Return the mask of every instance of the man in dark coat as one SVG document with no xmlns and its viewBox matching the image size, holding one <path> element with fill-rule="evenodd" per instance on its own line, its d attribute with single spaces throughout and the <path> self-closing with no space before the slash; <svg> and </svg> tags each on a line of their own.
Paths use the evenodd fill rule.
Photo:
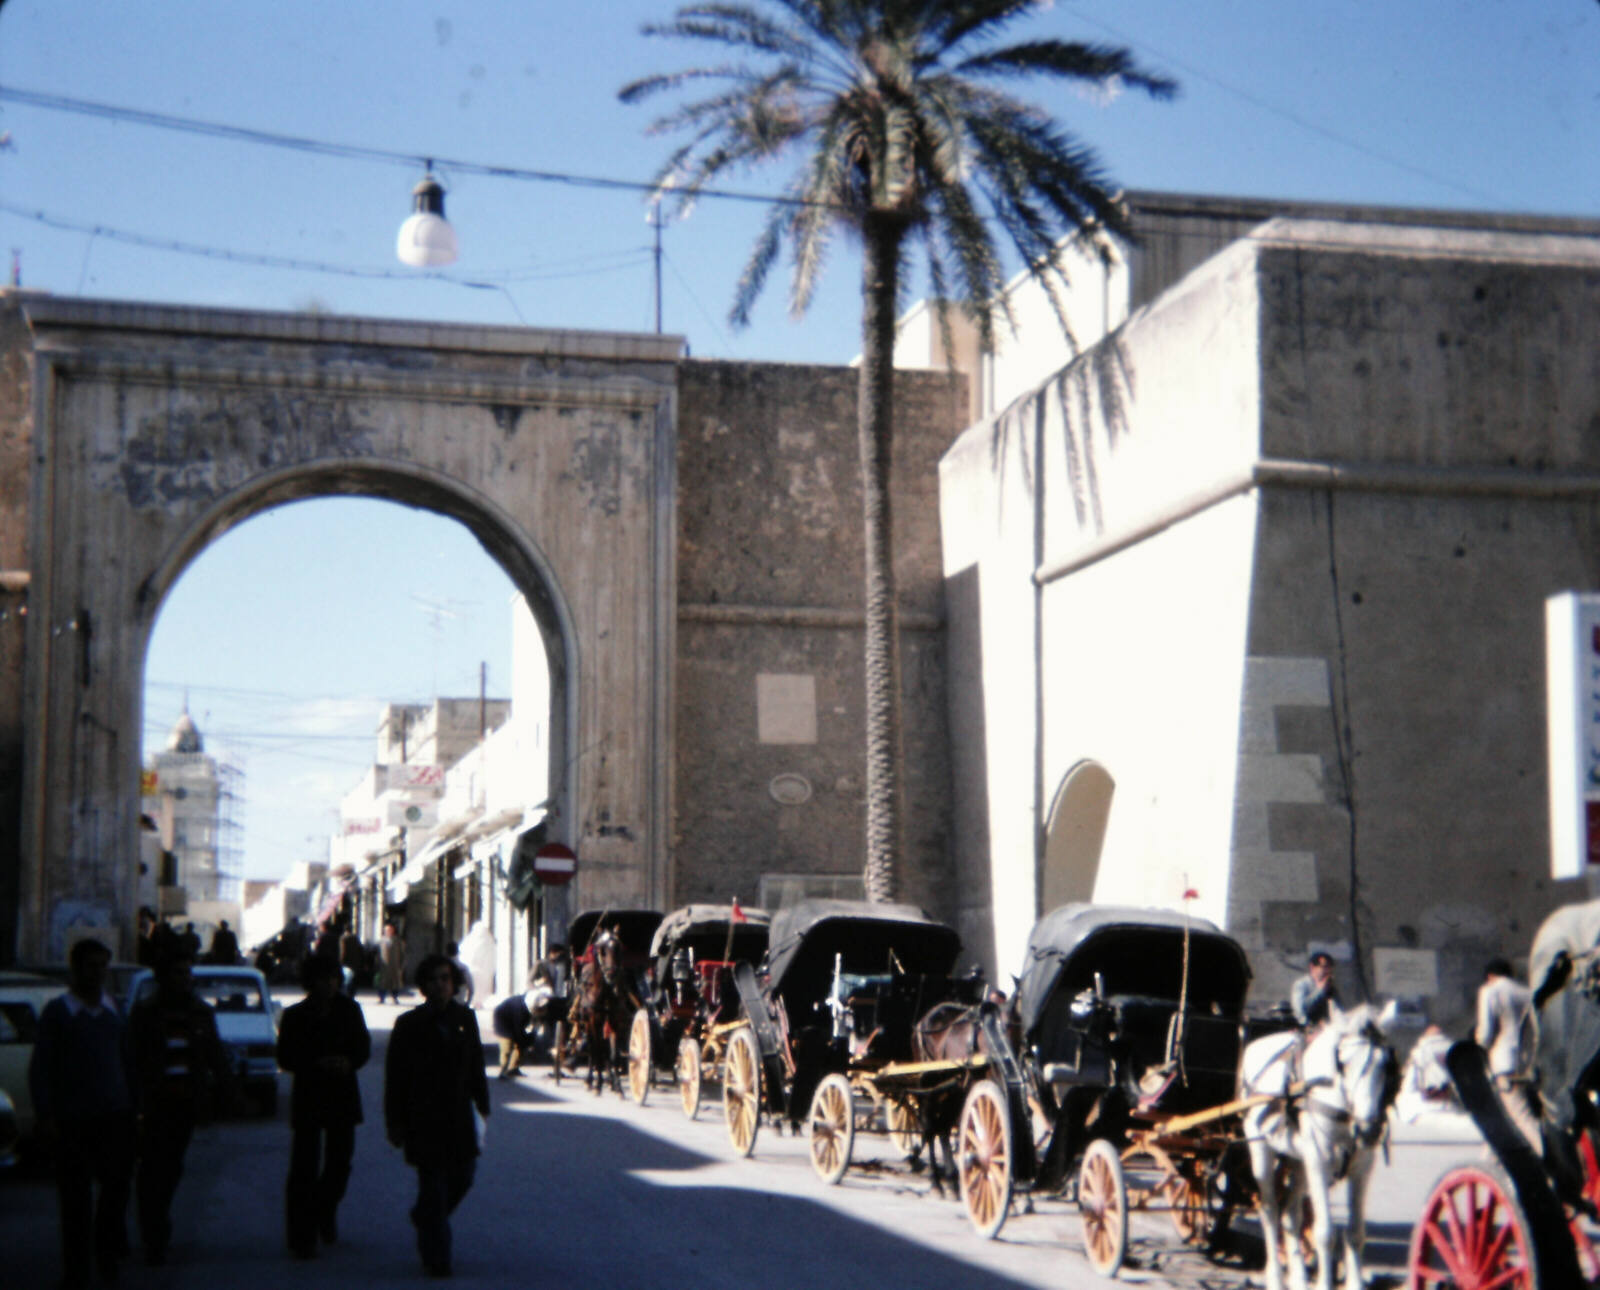
<svg viewBox="0 0 1600 1290">
<path fill-rule="evenodd" d="M 156 991 L 131 1008 L 129 1032 L 139 1118 L 139 1162 L 136 1183 L 138 1217 L 146 1261 L 153 1266 L 165 1263 L 171 1235 L 170 1207 L 183 1171 L 184 1159 L 196 1123 L 207 1117 L 217 1097 L 227 1107 L 239 1101 L 233 1073 L 218 1035 L 213 1009 L 193 993 L 193 957 L 179 948 L 156 968 Z"/>
<path fill-rule="evenodd" d="M 208 957 L 209 963 L 228 966 L 236 965 L 239 960 L 239 950 L 237 938 L 226 920 L 221 920 L 213 934 Z"/>
<path fill-rule="evenodd" d="M 71 990 L 47 1004 L 40 1017 L 28 1076 L 41 1137 L 54 1141 L 63 1261 L 62 1286 L 70 1290 L 89 1286 L 92 1255 L 104 1282 L 116 1279 L 119 1261 L 127 1251 L 126 1213 L 134 1158 L 134 1101 L 125 1024 L 105 987 L 110 951 L 98 941 L 86 938 L 73 945 L 69 960 Z M 98 1206 L 93 1195 L 94 1183 L 99 1183 Z"/>
<path fill-rule="evenodd" d="M 302 978 L 308 997 L 283 1012 L 277 1048 L 278 1065 L 293 1076 L 290 1117 L 292 1140 L 286 1192 L 286 1231 L 291 1252 L 302 1258 L 315 1255 L 318 1236 L 327 1245 L 337 1240 L 337 1208 L 345 1193 L 351 1169 L 357 1124 L 363 1119 L 356 1073 L 370 1059 L 370 1036 L 360 1006 L 340 991 L 338 967 L 314 955 L 302 964 Z"/>
<path fill-rule="evenodd" d="M 473 1010 L 453 1001 L 459 978 L 449 958 L 431 953 L 419 965 L 415 979 L 425 1002 L 397 1018 L 388 1046 L 385 1076 L 385 1121 L 389 1141 L 404 1150 L 406 1161 L 418 1170 L 418 1198 L 411 1212 L 424 1271 L 433 1276 L 451 1275 L 450 1216 L 472 1184 L 480 1144 L 473 1109 L 485 1120 L 490 1110 L 482 1042 Z"/>
</svg>

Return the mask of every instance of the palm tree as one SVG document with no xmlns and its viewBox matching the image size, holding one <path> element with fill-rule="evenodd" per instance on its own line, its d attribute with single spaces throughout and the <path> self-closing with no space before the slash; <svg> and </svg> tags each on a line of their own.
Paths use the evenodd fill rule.
<svg viewBox="0 0 1600 1290">
<path fill-rule="evenodd" d="M 732 50 L 738 60 L 633 81 L 619 92 L 625 103 L 701 85 L 707 91 L 656 119 L 652 132 L 689 132 L 658 173 L 658 190 L 685 204 L 727 172 L 788 157 L 799 162 L 783 196 L 776 199 L 737 286 L 730 319 L 742 326 L 785 242 L 792 248 L 791 310 L 798 317 L 808 306 L 830 242 L 841 231 L 859 238 L 862 249 L 862 343 L 858 411 L 864 521 L 867 829 L 865 883 L 869 900 L 894 900 L 901 838 L 900 695 L 890 493 L 895 325 L 907 252 L 920 246 L 945 332 L 952 296 L 974 321 L 987 349 L 997 316 L 1011 321 L 1005 287 L 1007 273 L 993 228 L 998 225 L 1028 271 L 1046 282 L 1064 328 L 1057 289 L 1065 283 L 1065 234 L 1077 233 L 1105 253 L 1108 235 L 1128 233 L 1128 218 L 1092 152 L 1037 109 L 1005 92 L 1005 83 L 1032 76 L 1061 78 L 1107 88 L 1134 86 L 1160 98 L 1174 93 L 1174 82 L 1138 68 L 1126 50 L 1051 39 L 996 44 L 1000 32 L 1045 6 L 1042 0 L 748 0 L 683 5 L 668 23 L 646 25 L 644 33 L 706 42 Z"/>
</svg>

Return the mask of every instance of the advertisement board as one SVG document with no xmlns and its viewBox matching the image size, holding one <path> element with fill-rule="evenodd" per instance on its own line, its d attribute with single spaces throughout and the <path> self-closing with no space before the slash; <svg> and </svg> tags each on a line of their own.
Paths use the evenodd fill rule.
<svg viewBox="0 0 1600 1290">
<path fill-rule="evenodd" d="M 1551 824 L 1552 876 L 1561 880 L 1600 872 L 1600 594 L 1569 592 L 1550 597 L 1546 602 L 1547 654 L 1547 714 Z"/>
</svg>

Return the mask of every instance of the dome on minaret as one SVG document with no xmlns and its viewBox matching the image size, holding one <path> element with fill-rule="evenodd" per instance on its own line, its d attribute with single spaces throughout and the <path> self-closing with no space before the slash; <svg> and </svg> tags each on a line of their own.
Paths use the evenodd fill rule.
<svg viewBox="0 0 1600 1290">
<path fill-rule="evenodd" d="M 169 752 L 184 753 L 199 753 L 203 751 L 203 743 L 200 732 L 185 707 L 169 735 L 166 747 Z"/>
</svg>

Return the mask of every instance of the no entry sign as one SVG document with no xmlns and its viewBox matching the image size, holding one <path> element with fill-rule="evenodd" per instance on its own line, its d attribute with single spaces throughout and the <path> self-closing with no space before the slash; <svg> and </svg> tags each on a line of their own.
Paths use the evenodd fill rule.
<svg viewBox="0 0 1600 1290">
<path fill-rule="evenodd" d="M 578 867 L 577 857 L 572 849 L 564 844 L 552 842 L 541 846 L 535 854 L 534 871 L 539 881 L 546 885 L 563 885 L 571 881 Z"/>
</svg>

